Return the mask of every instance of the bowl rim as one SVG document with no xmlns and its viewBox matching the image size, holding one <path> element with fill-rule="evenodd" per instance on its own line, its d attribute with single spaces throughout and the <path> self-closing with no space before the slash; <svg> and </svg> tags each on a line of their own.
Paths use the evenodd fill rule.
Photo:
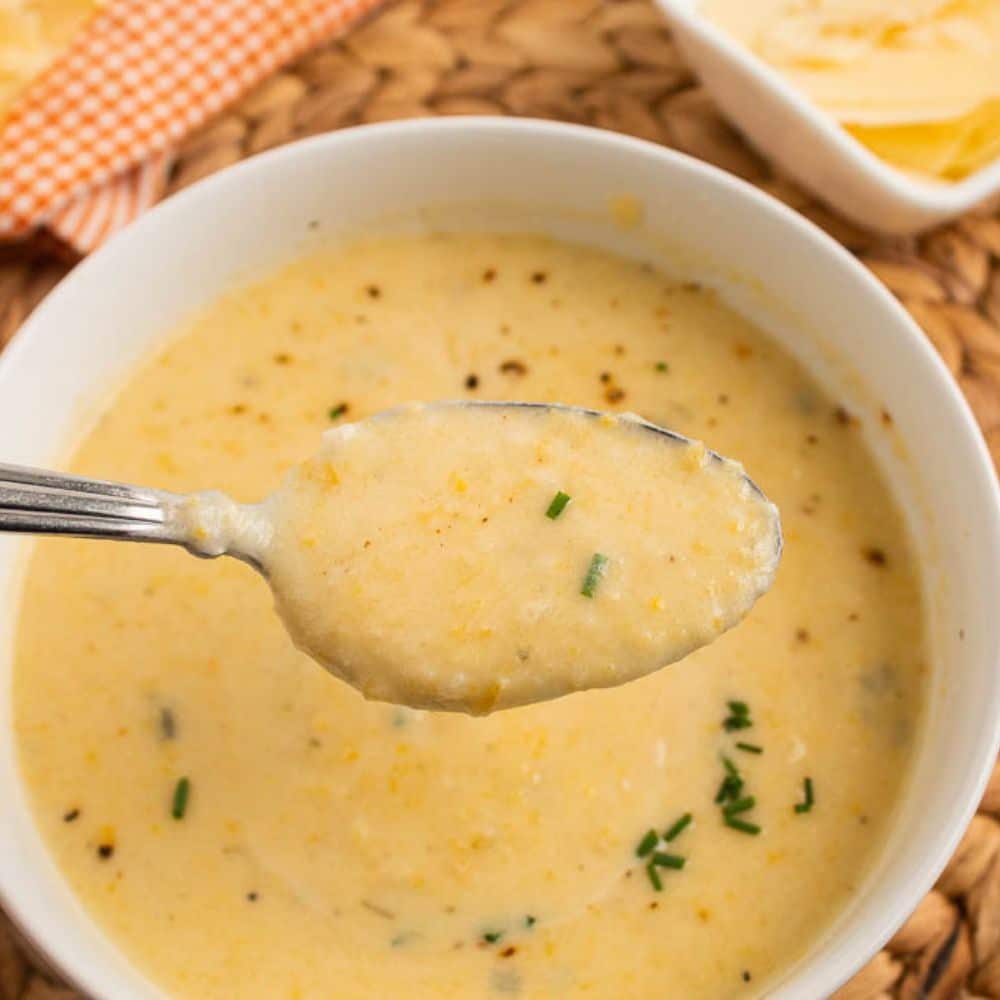
<svg viewBox="0 0 1000 1000">
<path fill-rule="evenodd" d="M 669 18 L 680 23 L 684 30 L 721 55 L 729 62 L 764 84 L 800 117 L 820 129 L 824 138 L 842 159 L 885 193 L 903 201 L 911 208 L 938 214 L 941 219 L 961 215 L 1000 191 L 1000 157 L 958 181 L 946 182 L 912 176 L 886 162 L 843 128 L 834 119 L 789 82 L 778 70 L 727 34 L 699 10 L 699 0 L 654 0 Z"/>
<path fill-rule="evenodd" d="M 941 396 L 951 408 L 977 460 L 968 470 L 975 489 L 985 491 L 993 516 L 985 527 L 995 550 L 1000 552 L 1000 488 L 988 450 L 968 403 L 935 350 L 902 305 L 847 249 L 805 217 L 750 183 L 691 156 L 642 139 L 587 126 L 542 119 L 470 116 L 466 117 L 435 117 L 361 125 L 303 139 L 252 157 L 204 179 L 155 206 L 75 267 L 35 310 L 0 357 L 0 385 L 11 376 L 35 329 L 46 325 L 58 302 L 90 279 L 89 274 L 104 258 L 142 253 L 146 235 L 200 203 L 211 204 L 217 191 L 302 156 L 335 155 L 338 146 L 372 138 L 424 133 L 429 138 L 459 132 L 508 135 L 544 136 L 576 146 L 579 153 L 589 144 L 611 148 L 614 155 L 646 157 L 696 178 L 696 183 L 727 190 L 786 228 L 790 239 L 811 243 L 829 259 L 831 267 L 843 267 L 891 323 L 906 330 L 909 348 L 935 371 Z M 803 966 L 788 969 L 772 995 L 783 1000 L 798 1000 L 802 986 L 816 987 L 816 979 L 830 993 L 846 981 L 886 943 L 931 888 L 957 847 L 976 810 L 994 766 L 1000 742 L 1000 702 L 993 700 L 991 740 L 984 739 L 980 759 L 964 762 L 962 792 L 947 826 L 940 826 L 923 846 L 921 866 L 906 879 L 901 876 L 887 905 L 864 919 L 871 935 L 866 945 L 833 951 L 821 942 Z M 63 978 L 91 996 L 103 998 L 108 985 L 105 965 L 55 954 L 46 941 L 45 914 L 26 896 L 9 891 L 8 866 L 0 855 L 0 905 L 27 941 Z M 83 919 L 89 921 L 120 955 L 127 956 L 85 911 Z M 994 662 L 1000 663 L 1000 642 L 991 652 Z"/>
</svg>

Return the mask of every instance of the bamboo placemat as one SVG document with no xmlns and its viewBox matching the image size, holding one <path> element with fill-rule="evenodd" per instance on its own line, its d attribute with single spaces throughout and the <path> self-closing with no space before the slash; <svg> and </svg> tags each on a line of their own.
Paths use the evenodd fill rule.
<svg viewBox="0 0 1000 1000">
<path fill-rule="evenodd" d="M 320 48 L 273 77 L 233 109 L 186 142 L 171 176 L 169 194 L 247 156 L 297 138 L 365 122 L 432 115 L 501 114 L 542 117 L 585 123 L 634 135 L 686 151 L 747 179 L 809 217 L 857 255 L 905 305 L 934 344 L 971 404 L 996 463 L 1000 464 L 1000 205 L 994 204 L 920 238 L 882 238 L 849 224 L 779 174 L 747 147 L 720 117 L 681 60 L 661 17 L 648 0 L 413 0 L 392 5 L 342 41 Z M 974 820 L 938 885 L 882 952 L 837 994 L 837 1000 L 1000 1000 L 1000 767 Z M 0 348 L 71 265 L 41 242 L 15 252 L 0 250 Z M 73 1000 L 79 995 L 46 978 L 0 916 L 0 1000 Z"/>
</svg>

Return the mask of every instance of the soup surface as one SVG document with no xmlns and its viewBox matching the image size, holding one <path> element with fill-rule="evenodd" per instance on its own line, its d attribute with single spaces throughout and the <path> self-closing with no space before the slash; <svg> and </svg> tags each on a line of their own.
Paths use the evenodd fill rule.
<svg viewBox="0 0 1000 1000">
<path fill-rule="evenodd" d="M 476 718 L 369 703 L 293 647 L 257 574 L 231 559 L 204 563 L 172 549 L 63 540 L 41 541 L 27 574 L 14 683 L 16 738 L 40 828 L 65 876 L 87 908 L 137 965 L 170 994 L 190 998 L 471 997 L 731 998 L 759 995 L 815 942 L 859 886 L 879 850 L 905 781 L 920 717 L 925 669 L 920 591 L 901 519 L 852 418 L 777 346 L 699 287 L 675 284 L 640 264 L 534 237 L 456 236 L 387 238 L 329 251 L 218 301 L 134 375 L 74 456 L 74 471 L 182 490 L 222 488 L 241 501 L 257 501 L 294 465 L 315 452 L 321 430 L 408 401 L 459 398 L 549 400 L 638 413 L 737 458 L 782 511 L 786 547 L 775 584 L 744 622 L 679 665 L 626 685 Z"/>
</svg>

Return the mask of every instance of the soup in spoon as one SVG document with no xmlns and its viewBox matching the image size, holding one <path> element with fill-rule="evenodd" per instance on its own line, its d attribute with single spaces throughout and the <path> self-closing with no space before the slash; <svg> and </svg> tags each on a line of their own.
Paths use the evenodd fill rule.
<svg viewBox="0 0 1000 1000">
<path fill-rule="evenodd" d="M 554 405 L 477 404 L 412 405 L 329 431 L 319 452 L 290 473 L 282 489 L 257 509 L 237 506 L 218 493 L 194 497 L 187 511 L 198 546 L 211 555 L 227 549 L 246 552 L 262 566 L 274 590 L 278 610 L 298 646 L 370 698 L 417 707 L 482 713 L 635 679 L 682 657 L 734 625 L 771 584 L 782 546 L 777 511 L 734 462 L 640 419 Z"/>
</svg>

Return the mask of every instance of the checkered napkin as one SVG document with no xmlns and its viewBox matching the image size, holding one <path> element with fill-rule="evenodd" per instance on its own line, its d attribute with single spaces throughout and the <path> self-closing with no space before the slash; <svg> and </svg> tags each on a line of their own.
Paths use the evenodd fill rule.
<svg viewBox="0 0 1000 1000">
<path fill-rule="evenodd" d="M 0 240 L 20 239 L 43 227 L 81 254 L 91 250 L 158 200 L 164 187 L 174 145 L 289 60 L 342 29 L 376 5 L 379 0 L 111 0 L 75 37 L 69 48 L 23 95 L 0 126 Z"/>
</svg>

